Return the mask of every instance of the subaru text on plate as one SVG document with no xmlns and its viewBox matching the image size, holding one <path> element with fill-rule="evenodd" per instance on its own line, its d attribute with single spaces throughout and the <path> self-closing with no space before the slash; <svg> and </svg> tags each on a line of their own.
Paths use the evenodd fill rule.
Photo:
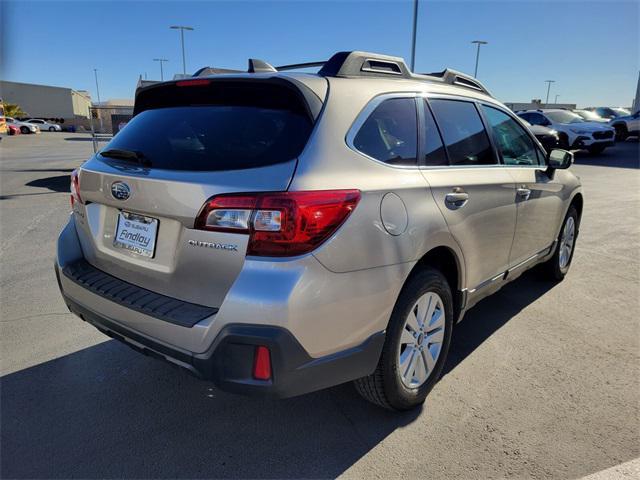
<svg viewBox="0 0 640 480">
<path fill-rule="evenodd" d="M 565 276 L 572 260 L 583 204 L 580 182 L 569 170 L 573 154 L 557 149 L 547 154 L 529 130 L 475 79 L 451 70 L 425 75 L 411 73 L 401 58 L 361 52 L 339 52 L 326 62 L 275 68 L 265 62 L 250 59 L 248 72 L 215 75 L 205 68 L 192 78 L 155 84 L 137 91 L 133 120 L 111 142 L 72 175 L 72 214 L 58 241 L 56 268 L 62 294 L 70 310 L 100 330 L 142 352 L 177 364 L 229 391 L 289 397 L 353 380 L 363 397 L 386 408 L 402 410 L 421 404 L 443 370 L 455 325 L 472 306 L 538 263 L 557 281 Z M 317 74 L 291 72 L 311 65 L 320 67 Z"/>
</svg>

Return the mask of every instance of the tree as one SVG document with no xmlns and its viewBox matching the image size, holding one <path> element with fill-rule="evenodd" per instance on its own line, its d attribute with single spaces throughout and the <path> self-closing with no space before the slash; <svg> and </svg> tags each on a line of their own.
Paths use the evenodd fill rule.
<svg viewBox="0 0 640 480">
<path fill-rule="evenodd" d="M 4 112 L 5 116 L 12 117 L 24 117 L 28 115 L 27 113 L 22 110 L 20 106 L 16 104 L 6 103 L 4 105 Z"/>
</svg>

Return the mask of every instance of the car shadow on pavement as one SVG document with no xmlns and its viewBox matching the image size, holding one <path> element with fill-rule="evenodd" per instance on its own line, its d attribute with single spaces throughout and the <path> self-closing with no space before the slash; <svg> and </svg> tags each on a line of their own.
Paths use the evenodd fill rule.
<svg viewBox="0 0 640 480">
<path fill-rule="evenodd" d="M 350 383 L 292 399 L 278 400 L 237 396 L 219 391 L 210 383 L 199 380 L 156 360 L 142 356 L 113 339 L 100 344 L 5 376 L 0 379 L 0 460 L 0 477 L 5 478 L 212 478 L 328 478 L 340 475 L 394 431 L 414 421 L 423 409 L 402 413 L 387 412 L 361 400 Z M 554 286 L 526 275 L 493 297 L 480 303 L 458 327 L 447 371 L 451 370 L 518 312 Z"/>
<path fill-rule="evenodd" d="M 448 359 L 444 371 L 444 376 L 451 371 L 494 333 L 525 308 L 544 295 L 554 287 L 556 283 L 542 278 L 537 268 L 534 268 L 489 297 L 483 300 L 465 314 L 464 320 L 455 326 Z"/>
<path fill-rule="evenodd" d="M 215 389 L 211 383 L 201 381 L 156 360 L 142 356 L 113 340 L 68 355 L 0 378 L 0 431 L 0 477 L 5 478 L 325 478 L 338 476 L 395 430 L 413 421 L 421 410 L 400 414 L 384 411 L 363 401 L 349 384 L 291 399 L 277 400 L 230 395 Z"/>
<path fill-rule="evenodd" d="M 32 187 L 41 188 L 45 188 L 54 192 L 62 193 L 63 192 L 70 192 L 70 175 L 62 175 L 58 176 L 54 176 L 43 178 L 33 180 L 25 184 L 25 186 Z"/>
<path fill-rule="evenodd" d="M 580 165 L 603 166 L 610 167 L 634 169 L 640 169 L 640 144 L 637 138 L 631 138 L 623 142 L 619 142 L 613 147 L 604 150 L 601 154 L 593 155 L 584 150 L 574 151 L 574 160 L 575 164 Z"/>
<path fill-rule="evenodd" d="M 91 141 L 94 139 L 90 136 L 83 136 L 81 137 L 65 137 L 64 140 L 67 141 L 79 141 L 84 142 Z"/>
<path fill-rule="evenodd" d="M 9 194 L 5 195 L 0 195 L 0 200 L 5 200 L 17 197 L 27 196 L 42 195 L 52 193 L 61 193 L 70 192 L 70 175 L 61 175 L 59 176 L 54 176 L 32 180 L 24 185 L 28 187 L 43 188 L 49 190 L 44 192 L 22 193 Z"/>
</svg>

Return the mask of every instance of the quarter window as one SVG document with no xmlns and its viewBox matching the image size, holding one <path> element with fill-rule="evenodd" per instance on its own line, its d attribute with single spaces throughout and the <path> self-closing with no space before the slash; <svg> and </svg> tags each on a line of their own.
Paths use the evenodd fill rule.
<svg viewBox="0 0 640 480">
<path fill-rule="evenodd" d="M 377 160 L 394 165 L 408 165 L 415 166 L 417 162 L 417 120 L 415 102 L 414 98 L 393 98 L 384 101 L 374 110 L 361 127 L 353 141 L 354 147 L 361 152 Z"/>
<path fill-rule="evenodd" d="M 511 117 L 497 109 L 483 105 L 482 108 L 488 121 L 491 126 L 494 140 L 501 154 L 503 161 L 507 165 L 539 165 L 539 158 L 533 142 L 530 137 L 521 126 L 514 121 Z"/>
<path fill-rule="evenodd" d="M 497 160 L 492 151 L 488 136 L 475 105 L 469 102 L 453 100 L 433 99 L 429 101 L 439 126 L 448 152 L 451 165 L 483 165 L 498 164 Z"/>
</svg>

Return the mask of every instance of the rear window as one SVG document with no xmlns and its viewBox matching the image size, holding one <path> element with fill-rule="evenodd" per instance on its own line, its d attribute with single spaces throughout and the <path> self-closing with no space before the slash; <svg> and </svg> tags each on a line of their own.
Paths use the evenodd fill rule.
<svg viewBox="0 0 640 480">
<path fill-rule="evenodd" d="M 113 139 L 102 151 L 115 150 L 135 151 L 151 168 L 173 170 L 208 171 L 232 170 L 261 167 L 292 160 L 300 154 L 308 139 L 312 128 L 312 122 L 300 98 L 290 89 L 279 86 L 256 86 L 248 83 L 230 86 L 213 82 L 204 86 L 186 87 L 169 86 L 150 93 L 137 100 L 136 110 L 143 108 Z M 124 160 L 100 156 L 101 160 L 110 163 L 120 163 Z"/>
</svg>

